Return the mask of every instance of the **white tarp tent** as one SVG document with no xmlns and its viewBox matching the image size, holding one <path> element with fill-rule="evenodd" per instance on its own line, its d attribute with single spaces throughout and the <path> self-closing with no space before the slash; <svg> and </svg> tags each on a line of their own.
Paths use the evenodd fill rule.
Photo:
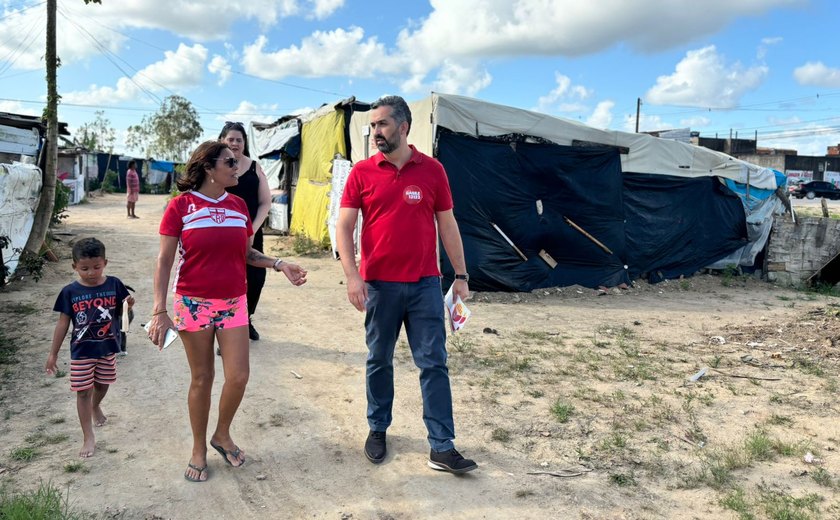
<svg viewBox="0 0 840 520">
<path fill-rule="evenodd" d="M 10 244 L 2 250 L 2 259 L 12 274 L 16 268 L 18 263 L 18 256 L 14 251 L 24 247 L 29 236 L 34 220 L 34 215 L 38 205 L 42 183 L 40 169 L 33 165 L 16 162 L 12 164 L 0 164 L 0 236 L 10 237 Z"/>
<path fill-rule="evenodd" d="M 753 165 L 716 151 L 690 144 L 643 134 L 597 129 L 575 121 L 517 108 L 500 105 L 462 96 L 432 93 L 428 98 L 410 104 L 413 122 L 408 141 L 424 153 L 431 155 L 437 125 L 455 132 L 471 135 L 488 137 L 513 134 L 537 137 L 562 145 L 588 144 L 613 146 L 622 149 L 621 158 L 622 171 L 626 172 L 669 175 L 681 177 L 695 177 L 716 176 L 731 179 L 736 182 L 763 189 L 776 189 L 776 180 L 771 170 Z M 368 113 L 355 114 L 351 123 L 352 161 L 356 162 L 364 157 L 367 134 L 363 128 L 369 123 Z"/>
</svg>

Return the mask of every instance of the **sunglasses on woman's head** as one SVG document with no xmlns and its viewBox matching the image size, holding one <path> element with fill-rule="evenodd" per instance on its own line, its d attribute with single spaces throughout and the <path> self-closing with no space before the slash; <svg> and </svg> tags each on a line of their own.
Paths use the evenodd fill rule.
<svg viewBox="0 0 840 520">
<path fill-rule="evenodd" d="M 238 165 L 238 161 L 236 158 L 232 157 L 229 157 L 221 159 L 224 165 L 225 163 L 228 167 L 233 168 L 237 166 Z"/>
</svg>

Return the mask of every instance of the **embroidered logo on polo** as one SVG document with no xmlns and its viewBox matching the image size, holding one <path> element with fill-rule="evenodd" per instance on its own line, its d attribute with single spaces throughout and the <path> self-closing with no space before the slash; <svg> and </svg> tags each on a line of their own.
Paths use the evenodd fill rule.
<svg viewBox="0 0 840 520">
<path fill-rule="evenodd" d="M 405 188 L 403 193 L 403 197 L 405 202 L 410 205 L 414 205 L 418 204 L 422 201 L 423 195 L 421 190 L 418 186 L 414 185 L 410 185 Z"/>
<path fill-rule="evenodd" d="M 210 218 L 215 222 L 219 224 L 223 223 L 226 218 L 225 210 L 221 208 L 209 208 Z"/>
</svg>

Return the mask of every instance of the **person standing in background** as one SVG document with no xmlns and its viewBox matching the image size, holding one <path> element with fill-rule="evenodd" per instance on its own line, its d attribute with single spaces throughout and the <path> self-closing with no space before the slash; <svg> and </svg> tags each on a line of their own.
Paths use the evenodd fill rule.
<svg viewBox="0 0 840 520">
<path fill-rule="evenodd" d="M 260 252 L 264 252 L 262 226 L 269 213 L 271 205 L 271 194 L 265 174 L 258 162 L 250 158 L 246 133 L 242 123 L 236 122 L 226 122 L 219 136 L 219 141 L 226 143 L 238 161 L 237 172 L 240 181 L 237 185 L 227 188 L 228 192 L 238 196 L 246 202 L 253 227 L 253 248 Z M 249 324 L 248 322 L 250 340 L 259 340 L 259 334 L 253 325 L 252 317 L 256 310 L 266 278 L 266 270 L 249 265 L 247 265 L 247 293 Z"/>
<path fill-rule="evenodd" d="M 135 219 L 138 218 L 135 213 L 135 208 L 136 204 L 139 199 L 140 189 L 140 179 L 136 169 L 136 161 L 132 160 L 128 163 L 128 169 L 126 175 L 126 190 L 127 194 L 126 199 L 127 203 L 127 217 Z"/>
</svg>

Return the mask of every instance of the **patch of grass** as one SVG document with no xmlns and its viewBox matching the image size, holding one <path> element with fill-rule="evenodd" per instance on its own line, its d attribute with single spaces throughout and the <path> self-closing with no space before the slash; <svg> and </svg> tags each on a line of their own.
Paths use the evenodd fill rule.
<svg viewBox="0 0 840 520">
<path fill-rule="evenodd" d="M 269 424 L 274 427 L 279 427 L 283 426 L 284 422 L 284 419 L 281 413 L 274 413 L 270 416 L 269 420 Z"/>
<path fill-rule="evenodd" d="M 781 301 L 791 301 L 793 298 L 790 297 L 785 295 L 777 295 L 776 298 Z"/>
<path fill-rule="evenodd" d="M 19 348 L 14 340 L 5 335 L 1 329 L 0 331 L 0 365 L 7 365 L 14 364 L 18 362 L 16 355 Z"/>
<path fill-rule="evenodd" d="M 73 462 L 69 462 L 64 465 L 64 471 L 67 473 L 88 473 L 90 470 L 83 462 L 79 461 L 75 461 Z"/>
<path fill-rule="evenodd" d="M 40 309 L 31 303 L 15 302 L 4 304 L 4 312 L 16 315 L 21 317 L 31 315 L 40 312 Z"/>
<path fill-rule="evenodd" d="M 28 462 L 32 460 L 37 454 L 37 450 L 33 447 L 20 447 L 12 450 L 10 454 L 10 459 L 17 461 Z"/>
<path fill-rule="evenodd" d="M 325 247 L 320 243 L 309 238 L 309 237 L 298 235 L 294 235 L 291 246 L 296 255 L 301 256 L 316 256 L 321 254 L 325 251 Z"/>
<path fill-rule="evenodd" d="M 825 376 L 825 371 L 820 362 L 806 357 L 799 357 L 793 360 L 793 367 L 798 369 L 803 373 L 820 377 Z"/>
<path fill-rule="evenodd" d="M 758 501 L 768 518 L 772 520 L 810 520 L 815 517 L 808 513 L 818 513 L 818 509 L 817 504 L 824 499 L 817 494 L 809 494 L 799 498 L 783 492 L 762 487 L 760 490 L 760 497 Z"/>
<path fill-rule="evenodd" d="M 535 495 L 535 492 L 534 492 L 530 490 L 517 490 L 515 493 L 515 497 L 518 498 L 527 498 L 527 497 Z"/>
<path fill-rule="evenodd" d="M 42 432 L 37 432 L 26 437 L 25 440 L 29 445 L 37 447 L 42 446 L 61 443 L 66 441 L 70 438 L 68 435 L 63 433 L 53 434 L 46 434 Z"/>
<path fill-rule="evenodd" d="M 452 352 L 464 354 L 472 353 L 475 348 L 475 343 L 462 334 L 453 334 L 448 337 L 447 343 L 448 349 Z"/>
<path fill-rule="evenodd" d="M 790 417 L 776 414 L 775 413 L 767 420 L 767 424 L 771 425 L 782 426 L 788 426 L 792 425 L 794 421 Z"/>
<path fill-rule="evenodd" d="M 66 419 L 63 417 L 54 417 L 50 419 L 49 418 L 49 423 L 54 425 L 61 424 L 66 422 Z"/>
<path fill-rule="evenodd" d="M 64 496 L 58 488 L 49 483 L 41 483 L 37 490 L 25 493 L 15 494 L 4 488 L 0 489 L 0 518 L 12 520 L 35 519 L 80 520 L 85 517 L 69 508 L 69 494 Z"/>
<path fill-rule="evenodd" d="M 830 488 L 836 487 L 834 480 L 830 472 L 829 472 L 823 467 L 819 467 L 810 474 L 812 479 L 819 485 Z"/>
<path fill-rule="evenodd" d="M 551 408 L 551 412 L 557 421 L 561 423 L 567 423 L 571 416 L 574 411 L 574 406 L 559 399 L 554 402 Z"/>
<path fill-rule="evenodd" d="M 497 428 L 492 431 L 491 435 L 491 439 L 502 443 L 506 443 L 510 441 L 511 437 L 510 432 L 503 428 Z"/>
<path fill-rule="evenodd" d="M 756 518 L 750 509 L 752 509 L 751 505 L 747 499 L 745 492 L 740 488 L 736 488 L 731 490 L 720 500 L 719 504 L 724 508 L 732 511 L 738 514 L 740 520 L 753 520 Z"/>
<path fill-rule="evenodd" d="M 544 396 L 544 392 L 542 390 L 536 389 L 532 389 L 527 391 L 528 395 L 534 398 L 539 398 Z"/>
<path fill-rule="evenodd" d="M 769 461 L 774 459 L 776 454 L 773 441 L 764 431 L 758 430 L 748 435 L 744 442 L 744 448 L 747 454 L 752 460 L 763 461 Z"/>
<path fill-rule="evenodd" d="M 637 486 L 637 482 L 632 474 L 620 473 L 609 474 L 609 479 L 611 483 L 621 487 Z"/>
</svg>

